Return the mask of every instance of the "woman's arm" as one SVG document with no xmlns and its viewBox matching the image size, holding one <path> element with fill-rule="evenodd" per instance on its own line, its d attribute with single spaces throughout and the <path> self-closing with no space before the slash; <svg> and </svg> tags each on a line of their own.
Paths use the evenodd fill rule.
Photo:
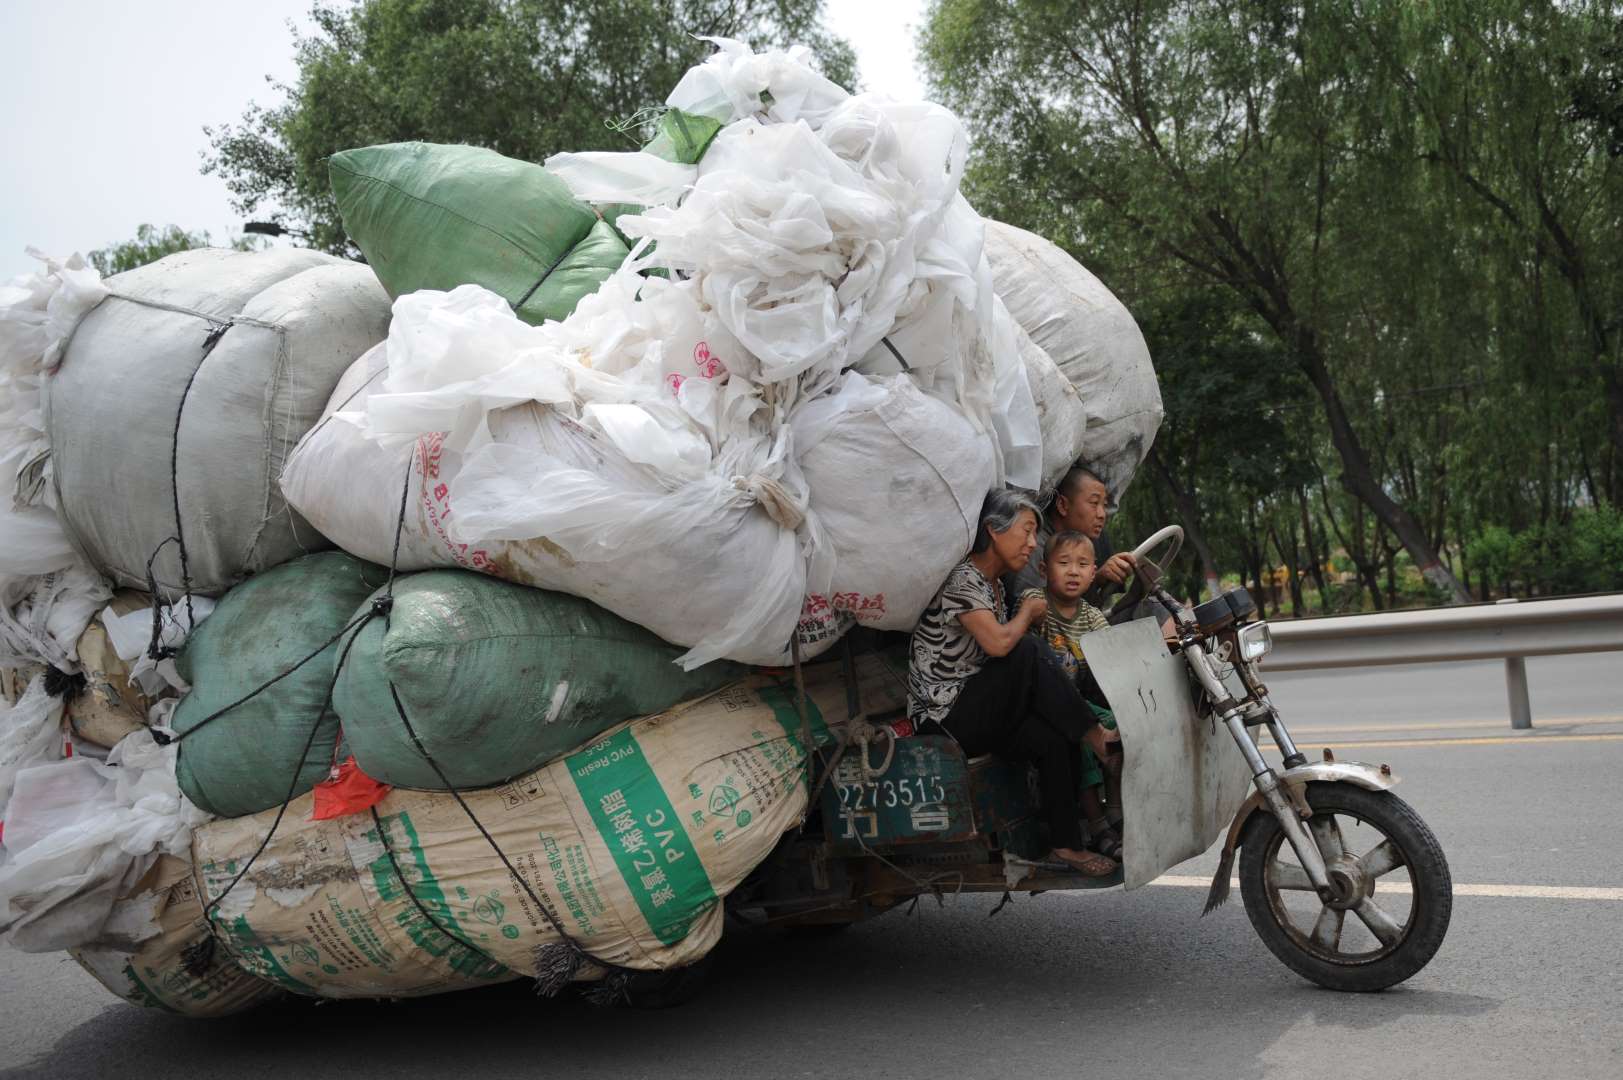
<svg viewBox="0 0 1623 1080">
<path fill-rule="evenodd" d="M 964 612 L 958 616 L 960 622 L 988 654 L 995 657 L 1005 656 L 1012 650 L 1033 623 L 1040 621 L 1047 612 L 1047 601 L 1039 595 L 1026 598 L 1009 622 L 999 623 L 991 610 L 983 609 Z"/>
</svg>

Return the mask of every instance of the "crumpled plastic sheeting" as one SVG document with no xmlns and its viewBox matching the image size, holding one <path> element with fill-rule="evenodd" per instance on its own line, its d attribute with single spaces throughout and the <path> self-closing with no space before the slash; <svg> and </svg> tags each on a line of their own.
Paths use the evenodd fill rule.
<svg viewBox="0 0 1623 1080">
<path fill-rule="evenodd" d="M 78 671 L 77 641 L 101 607 L 113 594 L 107 583 L 81 560 L 75 559 L 70 565 L 35 576 L 0 575 L 0 664 L 15 666 L 30 663 L 45 663 L 64 671 Z"/>
<path fill-rule="evenodd" d="M 64 751 L 63 701 L 46 693 L 44 673 L 35 676 L 14 706 L 0 699 L 0 821 L 9 829 L 8 804 L 18 775 L 33 766 L 62 759 Z M 0 862 L 4 861 L 5 849 L 0 846 Z"/>
<path fill-rule="evenodd" d="M 129 682 L 151 698 L 171 688 L 185 694 L 191 688 L 179 674 L 173 659 L 154 660 L 148 653 L 153 622 L 153 609 L 149 607 L 119 614 L 110 606 L 101 611 L 100 616 L 114 650 L 121 660 L 130 663 Z M 189 600 L 157 605 L 160 624 L 159 645 L 168 650 L 178 650 L 193 630 L 213 612 L 217 601 L 211 598 L 194 596 Z"/>
<path fill-rule="evenodd" d="M 799 379 L 797 399 L 817 396 L 854 363 L 877 375 L 899 370 L 898 353 L 920 384 L 999 437 L 1001 479 L 1035 490 L 1042 482 L 1041 432 L 1006 313 L 994 308 L 981 220 L 957 192 L 968 150 L 964 129 L 951 112 L 930 103 L 900 103 L 875 95 L 851 96 L 807 68 L 798 52 L 753 54 L 740 43 L 718 40 L 719 52 L 684 78 L 666 104 L 727 122 L 697 167 L 673 166 L 648 154 L 557 154 L 546 163 L 578 196 L 604 202 L 655 203 L 641 214 L 620 216 L 616 224 L 626 235 L 654 242 L 651 254 L 633 253 L 622 277 L 656 265 L 698 290 L 700 304 L 744 347 L 732 360 L 731 373 L 762 384 Z M 693 183 L 678 192 L 678 169 L 692 169 Z"/>
<path fill-rule="evenodd" d="M 182 797 L 175 779 L 176 746 L 160 747 L 147 730 L 126 737 L 109 755 L 105 764 L 80 757 L 25 769 L 18 774 L 5 821 L 4 848 L 7 859 L 0 867 L 0 934 L 22 951 L 43 952 L 72 947 L 98 938 L 119 897 L 129 891 L 160 853 L 188 857 L 191 831 L 211 817 Z"/>
</svg>

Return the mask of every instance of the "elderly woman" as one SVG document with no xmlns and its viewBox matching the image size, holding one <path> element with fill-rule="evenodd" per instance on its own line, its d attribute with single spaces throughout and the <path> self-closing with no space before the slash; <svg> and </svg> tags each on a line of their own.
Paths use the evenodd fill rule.
<svg viewBox="0 0 1623 1080">
<path fill-rule="evenodd" d="M 1030 597 L 1009 617 L 1001 577 L 1024 567 L 1035 548 L 1039 511 L 1033 502 L 1014 491 L 994 491 L 985 499 L 971 553 L 954 567 L 912 634 L 907 711 L 919 732 L 946 731 L 969 757 L 987 753 L 1037 766 L 1043 811 L 1057 860 L 1088 876 L 1107 876 L 1117 868 L 1114 859 L 1084 849 L 1081 821 L 1081 746 L 1084 740 L 1102 760 L 1106 752 L 1104 733 L 1072 681 L 1041 654 L 1045 647 L 1027 628 L 1042 621 L 1047 605 L 1043 597 Z"/>
</svg>

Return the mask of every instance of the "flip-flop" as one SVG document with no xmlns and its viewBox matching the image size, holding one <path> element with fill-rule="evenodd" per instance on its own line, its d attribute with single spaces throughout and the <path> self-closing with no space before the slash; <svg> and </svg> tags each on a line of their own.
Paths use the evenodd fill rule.
<svg viewBox="0 0 1623 1080">
<path fill-rule="evenodd" d="M 1086 877 L 1107 877 L 1116 872 L 1119 865 L 1116 861 L 1096 852 L 1085 851 L 1082 858 L 1077 860 L 1069 860 L 1055 851 L 1050 853 L 1049 858 Z"/>
</svg>

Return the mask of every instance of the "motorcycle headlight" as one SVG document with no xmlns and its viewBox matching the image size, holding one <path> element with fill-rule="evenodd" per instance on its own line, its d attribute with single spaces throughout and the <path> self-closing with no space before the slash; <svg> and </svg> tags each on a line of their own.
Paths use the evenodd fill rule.
<svg viewBox="0 0 1623 1080">
<path fill-rule="evenodd" d="M 1240 658 L 1248 662 L 1256 661 L 1267 655 L 1272 649 L 1271 631 L 1266 623 L 1258 622 L 1241 628 L 1237 631 L 1238 651 Z"/>
</svg>

